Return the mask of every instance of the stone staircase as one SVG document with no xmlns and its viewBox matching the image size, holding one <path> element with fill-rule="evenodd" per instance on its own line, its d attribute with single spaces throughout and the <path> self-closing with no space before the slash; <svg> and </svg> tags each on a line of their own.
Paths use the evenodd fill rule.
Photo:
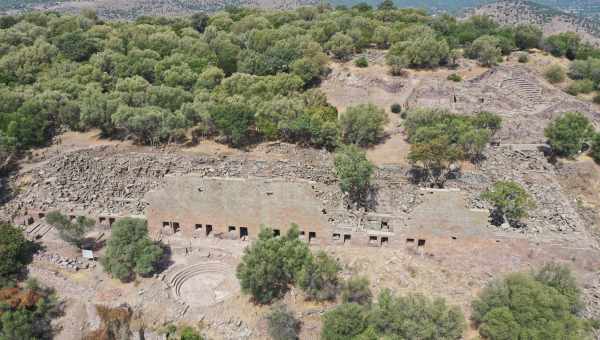
<svg viewBox="0 0 600 340">
<path fill-rule="evenodd" d="M 31 240 L 38 240 L 43 238 L 54 227 L 48 224 L 43 220 L 41 220 L 29 226 L 24 226 L 23 229 L 26 237 Z"/>
<path fill-rule="evenodd" d="M 543 95 L 541 87 L 530 80 L 526 71 L 520 69 L 516 69 L 511 72 L 510 78 L 503 80 L 499 87 L 507 96 L 518 97 L 521 101 L 526 103 L 517 111 L 520 111 L 516 113 L 526 113 L 530 114 L 536 112 L 540 105 L 548 103 L 547 102 Z"/>
</svg>

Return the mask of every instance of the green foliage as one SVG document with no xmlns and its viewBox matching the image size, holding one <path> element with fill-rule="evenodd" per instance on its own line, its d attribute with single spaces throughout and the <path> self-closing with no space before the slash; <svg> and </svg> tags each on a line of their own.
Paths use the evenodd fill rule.
<svg viewBox="0 0 600 340">
<path fill-rule="evenodd" d="M 368 60 L 367 60 L 364 56 L 359 58 L 354 61 L 355 66 L 362 68 L 365 68 L 369 66 Z"/>
<path fill-rule="evenodd" d="M 521 63 L 528 63 L 529 61 L 529 54 L 524 52 L 518 55 L 518 62 Z"/>
<path fill-rule="evenodd" d="M 590 156 L 594 159 L 595 162 L 600 164 L 600 132 L 598 132 L 593 136 L 592 143 L 592 144 L 590 152 Z"/>
<path fill-rule="evenodd" d="M 594 91 L 594 84 L 592 80 L 588 79 L 584 79 L 580 80 L 576 80 L 572 83 L 570 84 L 566 90 L 566 92 L 574 96 L 578 95 L 579 94 L 588 94 Z"/>
<path fill-rule="evenodd" d="M 35 249 L 34 245 L 25 238 L 21 230 L 10 225 L 6 224 L 0 224 L 0 287 L 7 285 L 16 279 L 18 275 L 22 273 L 25 268 L 31 262 L 33 253 Z"/>
<path fill-rule="evenodd" d="M 353 144 L 363 146 L 367 146 L 378 142 L 383 136 L 384 132 L 384 128 L 389 119 L 384 110 L 379 108 L 372 104 L 349 107 L 345 112 L 341 114 L 339 121 L 342 143 Z"/>
<path fill-rule="evenodd" d="M 409 339 L 422 339 L 426 340 L 443 339 L 461 339 L 466 325 L 464 315 L 458 307 L 448 306 L 444 300 L 440 298 L 432 300 L 420 294 L 410 294 L 406 296 L 394 296 L 389 290 L 385 290 L 378 296 L 378 303 L 374 305 L 370 320 L 376 331 L 381 335 Z"/>
<path fill-rule="evenodd" d="M 361 277 L 353 276 L 344 283 L 342 287 L 342 295 L 341 295 L 343 303 L 355 303 L 361 305 L 371 305 L 373 296 L 369 286 L 369 280 L 365 277 Z"/>
<path fill-rule="evenodd" d="M 502 279 L 490 283 L 473 303 L 473 311 L 472 318 L 478 324 L 480 334 L 484 337 L 491 340 L 502 339 L 586 339 L 590 337 L 588 324 L 578 317 L 575 312 L 579 303 L 580 292 L 569 270 L 563 266 L 552 264 L 544 267 L 537 273 L 531 274 L 519 273 L 511 274 Z"/>
<path fill-rule="evenodd" d="M 505 217 L 512 224 L 528 216 L 528 211 L 536 207 L 535 203 L 526 190 L 517 183 L 512 181 L 498 181 L 481 195 L 483 199 L 494 205 L 495 214 L 498 218 L 494 223 L 498 225 L 504 221 L 501 217 Z"/>
<path fill-rule="evenodd" d="M 340 60 L 348 60 L 351 56 L 354 50 L 354 44 L 353 39 L 349 36 L 343 33 L 338 32 L 334 34 L 328 42 L 324 46 L 326 50 L 332 53 L 334 57 Z"/>
<path fill-rule="evenodd" d="M 384 1 L 376 10 L 366 3 L 337 10 L 313 7 L 306 7 L 285 11 L 258 11 L 231 9 L 210 15 L 198 13 L 188 18 L 140 18 L 133 22 L 102 22 L 94 13 L 84 11 L 81 16 L 55 13 L 32 13 L 0 17 L 0 157 L 9 158 L 32 147 L 43 146 L 64 126 L 74 130 L 99 128 L 105 137 L 125 137 L 144 144 L 183 142 L 190 134 L 195 142 L 199 133 L 240 147 L 258 141 L 276 139 L 318 147 L 334 148 L 339 131 L 335 109 L 323 101 L 311 101 L 320 78 L 327 73 L 328 54 L 342 60 L 351 60 L 354 53 L 374 45 L 389 49 L 386 60 L 393 74 L 399 75 L 405 67 L 433 67 L 456 64 L 463 48 L 488 65 L 496 63 L 499 51 L 504 54 L 516 47 L 523 49 L 538 46 L 540 31 L 532 26 L 502 27 L 483 15 L 459 21 L 447 15 L 429 16 L 422 10 L 395 8 L 391 1 Z M 544 45 L 560 54 L 576 54 L 582 66 L 588 57 L 600 59 L 600 53 L 592 45 L 581 43 L 568 33 L 548 38 Z M 588 63 L 581 74 L 597 83 L 594 62 Z"/>
<path fill-rule="evenodd" d="M 591 92 L 590 88 L 597 87 L 600 82 L 600 72 L 597 71 L 600 67 L 600 58 L 589 58 L 585 60 L 575 60 L 570 63 L 568 73 L 569 77 L 576 80 L 583 81 L 585 86 L 579 85 L 582 89 L 577 89 L 572 91 L 574 95 L 581 93 L 587 93 Z M 590 82 L 594 84 L 590 86 Z"/>
<path fill-rule="evenodd" d="M 568 112 L 554 120 L 545 130 L 544 134 L 553 150 L 558 155 L 564 157 L 572 157 L 577 155 L 583 148 L 584 144 L 588 142 L 593 135 L 593 128 L 588 118 L 581 113 L 577 112 Z"/>
<path fill-rule="evenodd" d="M 448 80 L 456 82 L 460 82 L 462 81 L 462 77 L 454 72 L 447 77 L 447 81 Z"/>
<path fill-rule="evenodd" d="M 467 56 L 473 59 L 477 59 L 481 65 L 486 66 L 493 66 L 501 59 L 502 51 L 500 47 L 501 42 L 499 38 L 492 36 L 486 35 L 478 38 L 473 42 L 467 52 Z"/>
<path fill-rule="evenodd" d="M 412 165 L 416 167 L 420 167 L 421 172 L 418 176 L 422 178 L 421 180 L 443 188 L 450 169 L 450 165 L 461 158 L 461 151 L 457 146 L 450 143 L 449 139 L 445 136 L 440 136 L 425 142 L 411 144 L 408 158 Z"/>
<path fill-rule="evenodd" d="M 49 289 L 41 287 L 37 283 L 33 283 L 24 288 L 8 288 L 0 290 L 0 339 L 7 340 L 35 339 L 46 340 L 52 339 L 53 331 L 51 320 L 59 313 L 59 305 L 53 295 L 53 291 Z"/>
<path fill-rule="evenodd" d="M 86 32 L 78 31 L 65 33 L 57 38 L 55 43 L 59 50 L 69 59 L 77 62 L 86 61 L 95 53 L 99 52 L 101 49 L 101 41 L 88 35 Z"/>
<path fill-rule="evenodd" d="M 322 318 L 322 324 L 321 339 L 326 340 L 344 340 L 353 339 L 361 334 L 367 327 L 367 320 L 368 316 L 367 311 L 364 307 L 353 303 L 346 303 L 340 305 L 324 314 Z"/>
<path fill-rule="evenodd" d="M 322 339 L 351 339 L 355 340 L 372 339 L 422 339 L 426 340 L 449 339 L 461 339 L 466 323 L 463 315 L 459 308 L 447 306 L 443 299 L 432 300 L 420 294 L 410 294 L 406 296 L 394 296 L 389 290 L 385 290 L 378 296 L 378 302 L 372 306 L 364 306 L 354 303 L 344 303 L 323 315 Z"/>
<path fill-rule="evenodd" d="M 566 76 L 565 70 L 560 65 L 556 64 L 547 68 L 544 73 L 544 77 L 551 83 L 554 84 L 563 82 L 565 80 Z"/>
<path fill-rule="evenodd" d="M 263 304 L 269 303 L 285 294 L 298 275 L 298 271 L 302 269 L 304 264 L 310 259 L 311 255 L 307 245 L 298 238 L 299 234 L 298 227 L 294 225 L 284 237 L 276 237 L 271 229 L 265 228 L 259 233 L 258 240 L 245 250 L 241 262 L 236 269 L 242 292 L 251 295 L 255 302 Z"/>
<path fill-rule="evenodd" d="M 437 39 L 432 32 L 423 32 L 406 40 L 392 44 L 386 56 L 386 61 L 392 68 L 393 74 L 395 68 L 400 68 L 404 66 L 422 67 L 426 68 L 438 66 L 447 61 L 449 56 L 450 50 L 446 41 Z"/>
<path fill-rule="evenodd" d="M 133 279 L 136 274 L 145 276 L 155 272 L 158 268 L 159 262 L 163 255 L 163 249 L 149 238 L 146 221 L 141 219 L 133 218 L 123 218 L 113 224 L 111 237 L 107 244 L 107 248 L 105 256 L 101 259 L 104 269 L 115 277 L 123 281 L 127 281 Z"/>
<path fill-rule="evenodd" d="M 525 50 L 534 48 L 538 48 L 542 40 L 543 31 L 537 26 L 533 25 L 519 25 L 514 28 L 514 36 L 516 47 L 522 50 Z"/>
<path fill-rule="evenodd" d="M 480 112 L 475 117 L 455 115 L 443 110 L 433 109 L 417 109 L 411 111 L 404 122 L 405 127 L 411 147 L 408 158 L 415 167 L 416 179 L 428 182 L 432 185 L 443 186 L 449 172 L 450 165 L 459 160 L 464 159 L 478 160 L 491 137 L 500 127 L 501 121 L 500 117 L 492 113 L 486 112 Z"/>
<path fill-rule="evenodd" d="M 55 228 L 59 232 L 59 236 L 65 241 L 74 245 L 80 248 L 84 247 L 85 235 L 95 226 L 95 220 L 82 216 L 78 216 L 74 222 L 73 222 L 66 216 L 57 211 L 52 211 L 46 216 L 46 221 Z"/>
<path fill-rule="evenodd" d="M 203 340 L 204 338 L 198 331 L 191 327 L 187 326 L 188 327 L 185 327 L 181 330 L 179 339 L 182 340 Z"/>
<path fill-rule="evenodd" d="M 325 252 L 321 251 L 314 257 L 310 257 L 299 272 L 297 282 L 300 288 L 302 288 L 309 299 L 320 301 L 335 299 L 339 287 L 338 275 L 341 268 L 336 260 L 328 256 Z"/>
<path fill-rule="evenodd" d="M 266 318 L 268 323 L 268 332 L 270 337 L 274 340 L 297 340 L 301 324 L 299 320 L 283 305 L 277 305 L 272 307 Z"/>
<path fill-rule="evenodd" d="M 581 39 L 577 33 L 573 32 L 566 32 L 553 35 L 548 37 L 544 40 L 543 44 L 544 49 L 551 54 L 556 57 L 562 57 L 564 56 L 572 60 L 575 59 L 577 51 L 579 47 Z"/>
<path fill-rule="evenodd" d="M 370 190 L 371 184 L 371 178 L 374 170 L 374 166 L 366 157 L 366 153 L 356 146 L 352 145 L 344 145 L 336 153 L 334 163 L 336 175 L 340 183 L 341 190 L 349 195 L 349 199 L 353 202 L 359 204 L 364 204 Z"/>
</svg>

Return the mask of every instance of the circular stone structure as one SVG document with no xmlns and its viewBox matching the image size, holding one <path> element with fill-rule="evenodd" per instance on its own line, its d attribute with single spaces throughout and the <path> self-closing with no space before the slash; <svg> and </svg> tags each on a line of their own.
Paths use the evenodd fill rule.
<svg viewBox="0 0 600 340">
<path fill-rule="evenodd" d="M 239 291 L 239 286 L 236 280 L 235 275 L 231 267 L 224 263 L 215 261 L 209 262 L 201 262 L 186 267 L 175 273 L 170 280 L 170 285 L 175 296 L 191 307 L 204 307 L 213 305 L 223 301 L 228 297 Z"/>
</svg>

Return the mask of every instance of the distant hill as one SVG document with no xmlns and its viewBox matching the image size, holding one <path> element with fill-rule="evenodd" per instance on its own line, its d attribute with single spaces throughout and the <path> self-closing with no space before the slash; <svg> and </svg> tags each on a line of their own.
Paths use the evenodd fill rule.
<svg viewBox="0 0 600 340">
<path fill-rule="evenodd" d="M 496 2 L 484 5 L 476 8 L 468 12 L 466 16 L 477 15 L 488 15 L 501 24 L 523 24 L 532 23 L 538 25 L 543 28 L 544 34 L 549 35 L 569 31 L 577 32 L 586 40 L 597 44 L 600 43 L 600 21 L 591 17 L 583 16 L 571 13 L 552 7 L 540 4 L 532 1 L 520 0 L 502 0 Z M 563 0 L 543 0 L 547 2 Z"/>
<path fill-rule="evenodd" d="M 487 14 L 504 23 L 524 22 L 530 19 L 543 26 L 548 24 L 557 25 L 559 31 L 576 29 L 593 35 L 600 36 L 600 0 L 535 0 L 531 1 L 517 0 L 510 1 L 502 0 L 498 2 L 494 0 L 393 0 L 398 7 L 412 7 L 425 9 L 432 13 L 447 12 L 454 13 Z M 163 16 L 171 16 L 188 15 L 193 12 L 204 11 L 210 12 L 219 10 L 229 6 L 248 6 L 275 9 L 288 9 L 308 5 L 315 5 L 325 1 L 335 6 L 340 5 L 352 6 L 360 2 L 366 2 L 376 7 L 382 0 L 0 0 L 0 13 L 4 11 L 11 12 L 33 9 L 50 10 L 65 12 L 77 12 L 85 8 L 95 8 L 101 17 L 108 19 L 133 19 L 142 15 Z M 547 27 L 548 32 L 552 32 L 553 27 Z M 552 21 L 557 17 L 561 19 L 557 21 Z"/>
</svg>

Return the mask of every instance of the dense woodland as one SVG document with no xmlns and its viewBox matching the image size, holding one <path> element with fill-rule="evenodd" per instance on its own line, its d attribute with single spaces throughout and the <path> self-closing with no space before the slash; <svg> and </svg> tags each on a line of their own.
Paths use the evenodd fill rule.
<svg viewBox="0 0 600 340">
<path fill-rule="evenodd" d="M 38 12 L 0 17 L 0 143 L 4 164 L 33 148 L 47 145 L 60 131 L 99 128 L 105 138 L 129 138 L 141 144 L 192 143 L 207 137 L 239 148 L 265 140 L 279 140 L 336 151 L 334 166 L 341 188 L 352 202 L 367 206 L 374 168 L 361 148 L 379 142 L 388 117 L 384 110 L 374 105 L 359 105 L 339 114 L 317 87 L 327 72 L 330 58 L 346 61 L 370 47 L 387 50 L 386 61 L 391 73 L 401 75 L 405 68 L 451 67 L 464 55 L 488 67 L 502 61 L 502 56 L 517 50 L 543 48 L 553 55 L 574 60 L 568 71 L 557 69 L 546 76 L 559 81 L 567 75 L 581 88 L 597 90 L 600 79 L 596 71 L 600 62 L 600 51 L 580 41 L 576 34 L 566 33 L 542 39 L 542 32 L 533 26 L 503 27 L 482 16 L 460 22 L 449 16 L 432 17 L 417 9 L 397 9 L 388 0 L 375 9 L 363 4 L 350 8 L 306 7 L 291 11 L 267 11 L 233 8 L 208 16 L 200 13 L 188 18 L 141 18 L 134 22 L 104 22 L 90 12 L 77 16 Z M 333 301 L 341 294 L 342 304 L 323 315 L 322 339 L 374 339 L 399 337 L 409 339 L 460 339 L 467 323 L 461 311 L 441 300 L 412 294 L 403 297 L 384 290 L 374 302 L 368 281 L 359 277 L 342 281 L 340 264 L 325 253 L 314 254 L 298 238 L 296 227 L 287 236 L 277 237 L 267 228 L 246 251 L 237 272 L 243 292 L 249 294 L 255 303 L 268 304 L 281 298 L 293 284 L 302 289 L 307 300 Z M 593 324 L 580 318 L 580 292 L 567 268 L 552 265 L 538 272 L 512 275 L 490 284 L 473 304 L 473 321 L 486 339 L 586 339 Z M 477 162 L 490 139 L 502 124 L 499 116 L 485 111 L 468 116 L 456 115 L 441 109 L 416 109 L 404 113 L 400 105 L 392 105 L 391 111 L 402 115 L 411 149 L 408 157 L 420 177 L 435 185 L 442 186 L 453 163 L 462 159 Z M 25 285 L 26 269 L 36 245 L 26 241 L 21 231 L 11 226 L 0 225 L 0 250 L 0 339 L 51 338 L 48 328 L 56 310 L 52 292 L 33 284 Z M 126 219 L 115 224 L 102 264 L 109 274 L 124 281 L 158 272 L 164 248 L 150 240 L 144 220 Z M 600 136 L 583 114 L 567 113 L 550 124 L 544 134 L 558 157 L 575 157 L 592 144 L 590 155 L 600 160 Z M 517 225 L 535 205 L 528 193 L 515 182 L 498 182 L 482 196 L 493 205 L 498 219 Z M 84 218 L 72 221 L 55 212 L 48 219 L 66 242 L 81 248 L 93 223 Z M 274 339 L 296 339 L 300 323 L 284 308 L 276 306 L 268 317 L 269 332 Z M 14 297 L 36 297 L 28 300 Z"/>
<path fill-rule="evenodd" d="M 238 147 L 263 140 L 276 139 L 319 147 L 334 148 L 342 138 L 336 110 L 316 87 L 326 73 L 329 58 L 345 60 L 367 48 L 389 49 L 387 59 L 391 72 L 398 73 L 405 67 L 432 67 L 452 65 L 461 54 L 492 66 L 502 54 L 542 45 L 541 32 L 533 27 L 501 27 L 483 16 L 460 22 L 449 16 L 430 17 L 422 10 L 397 9 L 388 1 L 374 9 L 364 4 L 350 8 L 306 7 L 291 11 L 267 11 L 233 8 L 209 16 L 198 14 L 188 18 L 140 18 L 135 22 L 102 22 L 91 11 L 80 16 L 35 12 L 0 18 L 0 140 L 5 156 L 46 144 L 63 129 L 82 130 L 99 127 L 105 137 L 130 138 L 144 144 L 189 141 L 194 142 L 201 138 L 214 138 Z M 547 39 L 544 43 L 553 54 L 585 59 L 589 56 L 598 56 L 599 52 L 572 36 L 564 34 Z"/>
</svg>

